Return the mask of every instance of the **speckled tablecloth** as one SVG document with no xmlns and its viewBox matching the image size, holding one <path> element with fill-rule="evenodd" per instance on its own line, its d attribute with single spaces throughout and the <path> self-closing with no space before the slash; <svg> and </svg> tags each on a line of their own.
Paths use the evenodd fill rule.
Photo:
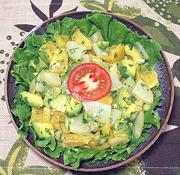
<svg viewBox="0 0 180 175">
<path fill-rule="evenodd" d="M 4 90 L 4 79 L 7 65 L 14 48 L 16 47 L 18 42 L 33 28 L 49 18 L 67 11 L 94 10 L 100 10 L 105 11 L 110 10 L 114 13 L 124 16 L 130 19 L 140 25 L 146 30 L 152 34 L 156 41 L 160 43 L 170 63 L 174 77 L 175 89 L 175 101 L 169 124 L 173 125 L 180 126 L 180 39 L 180 1 L 178 0 L 126 0 L 72 0 L 74 1 L 66 0 L 0 0 L 0 175 L 44 175 L 81 174 L 63 170 L 55 167 L 42 159 L 28 148 L 18 136 L 14 127 L 10 120 L 5 101 Z M 180 175 L 180 127 L 163 134 L 153 147 L 140 158 L 129 165 L 120 169 L 115 170 L 103 173 L 108 175 L 112 174 L 135 175 Z"/>
</svg>

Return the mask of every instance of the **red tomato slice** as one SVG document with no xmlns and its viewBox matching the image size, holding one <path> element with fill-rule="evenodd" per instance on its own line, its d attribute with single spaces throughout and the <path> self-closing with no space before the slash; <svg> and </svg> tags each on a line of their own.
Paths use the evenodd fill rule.
<svg viewBox="0 0 180 175">
<path fill-rule="evenodd" d="M 69 74 L 67 83 L 69 91 L 74 98 L 81 101 L 95 101 L 107 95 L 110 91 L 112 83 L 111 80 L 109 73 L 103 68 L 98 65 L 94 63 L 83 63 L 73 69 Z"/>
</svg>

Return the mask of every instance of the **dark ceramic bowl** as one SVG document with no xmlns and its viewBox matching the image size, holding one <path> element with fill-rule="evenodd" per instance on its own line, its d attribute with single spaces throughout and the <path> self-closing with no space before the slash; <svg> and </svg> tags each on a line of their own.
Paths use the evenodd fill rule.
<svg viewBox="0 0 180 175">
<path fill-rule="evenodd" d="M 80 167 L 75 171 L 90 172 L 98 172 L 113 169 L 119 167 L 128 163 L 135 159 L 141 155 L 152 146 L 159 137 L 164 130 L 167 124 L 171 111 L 173 104 L 174 96 L 174 92 L 173 79 L 169 64 L 165 56 L 161 50 L 161 54 L 164 60 L 159 62 L 154 66 L 158 74 L 160 83 L 161 91 L 162 91 L 161 106 L 157 110 L 161 119 L 161 126 L 159 130 L 153 127 L 149 131 L 150 135 L 145 142 L 138 146 L 125 161 L 110 161 L 104 165 L 101 161 L 90 165 L 85 162 L 82 162 Z M 7 71 L 6 88 L 6 96 L 8 108 L 11 118 L 17 130 L 19 127 L 19 120 L 12 115 L 11 111 L 13 104 L 13 99 L 16 93 L 17 89 L 14 78 L 11 76 L 10 72 L 14 64 L 12 60 Z M 46 32 L 47 25 L 57 20 L 58 19 L 62 19 L 66 16 L 78 19 L 83 18 L 90 12 L 84 11 L 79 12 L 66 13 L 48 20 L 41 25 L 32 30 L 38 34 L 42 34 Z M 30 134 L 27 139 L 24 140 L 28 146 L 40 156 L 50 162 L 60 167 L 73 170 L 73 168 L 69 166 L 65 166 L 61 157 L 57 159 L 51 158 L 44 153 L 39 149 L 35 147 L 32 141 L 32 137 Z M 151 38 L 151 36 L 140 27 L 129 20 L 116 15 L 109 13 L 105 13 L 113 16 L 112 17 L 125 24 L 129 28 L 136 32 L 140 35 L 145 35 Z M 19 47 L 23 47 L 23 42 L 19 43 Z"/>
</svg>

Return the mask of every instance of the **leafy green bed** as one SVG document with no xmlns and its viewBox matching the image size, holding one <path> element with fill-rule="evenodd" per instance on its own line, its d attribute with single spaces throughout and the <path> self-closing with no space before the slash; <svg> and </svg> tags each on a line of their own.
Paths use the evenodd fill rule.
<svg viewBox="0 0 180 175">
<path fill-rule="evenodd" d="M 94 163 L 101 161 L 106 163 L 110 160 L 118 161 L 127 159 L 131 153 L 140 143 L 144 142 L 149 135 L 148 129 L 154 126 L 160 129 L 160 120 L 158 115 L 154 110 L 160 103 L 160 95 L 155 96 L 154 102 L 149 110 L 145 112 L 145 119 L 143 132 L 139 139 L 133 139 L 127 144 L 111 148 L 101 151 L 85 148 L 73 148 L 63 147 L 60 141 L 56 140 L 56 138 L 52 137 L 42 140 L 38 139 L 35 132 L 29 122 L 31 114 L 31 107 L 26 104 L 21 98 L 20 92 L 27 91 L 30 83 L 42 69 L 46 68 L 46 64 L 34 67 L 33 65 L 39 65 L 40 61 L 40 55 L 39 50 L 41 46 L 49 41 L 53 41 L 57 34 L 70 36 L 75 28 L 79 28 L 86 36 L 90 36 L 100 29 L 102 35 L 105 40 L 109 41 L 110 45 L 117 44 L 127 44 L 133 47 L 137 41 L 142 45 L 149 57 L 147 63 L 152 66 L 157 62 L 162 59 L 160 52 L 160 46 L 155 42 L 150 40 L 145 36 L 140 36 L 135 32 L 133 32 L 124 25 L 111 17 L 111 16 L 95 12 L 88 15 L 84 18 L 78 20 L 66 17 L 62 21 L 58 20 L 55 22 L 48 25 L 47 32 L 42 35 L 37 35 L 33 33 L 24 40 L 25 44 L 23 48 L 16 48 L 13 60 L 15 63 L 11 72 L 12 75 L 15 79 L 18 86 L 18 90 L 15 97 L 12 112 L 18 119 L 20 121 L 21 125 L 18 132 L 22 138 L 26 138 L 29 133 L 33 134 L 34 138 L 34 142 L 36 146 L 42 148 L 46 154 L 53 158 L 57 158 L 63 155 L 64 165 L 70 165 L 74 168 L 78 168 L 82 159 L 89 163 Z M 159 87 L 153 91 L 154 93 L 159 92 Z M 42 60 L 46 63 L 48 60 Z"/>
</svg>

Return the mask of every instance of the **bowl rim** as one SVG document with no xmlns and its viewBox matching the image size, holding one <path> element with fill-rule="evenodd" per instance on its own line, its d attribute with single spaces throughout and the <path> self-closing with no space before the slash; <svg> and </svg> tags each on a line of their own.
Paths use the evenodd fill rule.
<svg viewBox="0 0 180 175">
<path fill-rule="evenodd" d="M 22 138 L 22 139 L 27 145 L 34 152 L 39 156 L 50 163 L 64 169 L 71 170 L 79 172 L 100 172 L 115 169 L 127 164 L 139 157 L 151 147 L 158 139 L 165 129 L 165 128 L 170 117 L 171 112 L 173 107 L 174 97 L 174 84 L 173 77 L 169 63 L 166 56 L 162 50 L 160 52 L 164 59 L 164 62 L 167 68 L 167 72 L 170 80 L 170 96 L 169 105 L 166 114 L 165 118 L 160 128 L 155 135 L 145 147 L 137 153 L 131 157 L 123 161 L 118 162 L 115 164 L 103 167 L 89 168 L 81 168 L 75 169 L 70 166 L 64 164 L 52 159 L 46 155 L 42 153 L 29 142 L 26 138 Z M 118 18 L 122 20 L 126 21 L 134 26 L 144 33 L 147 36 L 151 39 L 154 40 L 150 33 L 146 31 L 140 26 L 134 22 L 126 18 L 119 15 L 115 14 L 110 11 L 105 12 L 103 11 L 93 11 L 90 10 L 86 11 L 77 11 L 61 13 L 61 14 L 54 17 L 50 18 L 34 28 L 19 42 L 18 47 L 22 44 L 27 37 L 40 28 L 45 25 L 55 21 L 62 17 L 66 17 L 66 15 L 71 16 L 75 14 L 88 14 L 92 12 L 98 12 L 104 14 L 110 15 L 114 18 Z M 6 102 L 7 107 L 10 118 L 17 131 L 18 129 L 16 123 L 12 114 L 11 111 L 8 99 L 7 91 L 8 85 L 8 78 L 10 74 L 10 69 L 13 62 L 12 58 L 13 58 L 15 52 L 13 52 L 12 55 L 11 60 L 10 60 L 6 70 L 5 81 L 5 86 L 4 86 Z"/>
</svg>

